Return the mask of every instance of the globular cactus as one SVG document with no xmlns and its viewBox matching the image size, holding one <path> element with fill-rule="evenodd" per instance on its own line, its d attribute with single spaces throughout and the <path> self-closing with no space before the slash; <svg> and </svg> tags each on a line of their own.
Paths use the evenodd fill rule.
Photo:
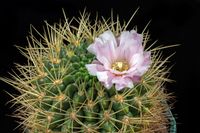
<svg viewBox="0 0 200 133">
<path fill-rule="evenodd" d="M 30 133 L 91 133 L 164 133 L 169 132 L 170 122 L 167 113 L 170 107 L 165 103 L 171 96 L 165 93 L 163 84 L 167 81 L 172 81 L 167 78 L 169 70 L 165 65 L 169 58 L 163 59 L 160 49 L 167 47 L 159 47 L 153 48 L 154 43 L 147 48 L 147 44 L 150 36 L 145 30 L 140 34 L 136 34 L 136 30 L 131 30 L 135 33 L 126 31 L 128 24 L 121 25 L 118 18 L 113 22 L 113 18 L 106 20 L 97 20 L 91 25 L 88 14 L 82 14 L 80 18 L 69 20 L 68 19 L 62 24 L 50 25 L 46 22 L 46 29 L 42 35 L 36 29 L 31 28 L 30 36 L 28 40 L 28 48 L 18 47 L 21 52 L 28 60 L 27 65 L 23 65 L 17 64 L 18 73 L 12 74 L 12 78 L 0 78 L 4 81 L 16 88 L 21 94 L 17 96 L 12 95 L 17 108 L 15 114 L 15 116 L 21 119 L 21 125 L 24 130 Z M 147 66 L 143 73 L 136 77 L 137 81 L 133 80 L 129 82 L 130 85 L 114 82 L 109 86 L 93 73 L 90 70 L 89 64 L 93 63 L 98 60 L 98 55 L 93 52 L 90 48 L 95 45 L 95 41 L 105 38 L 104 34 L 108 34 L 108 32 L 114 34 L 115 39 L 122 34 L 126 34 L 137 35 L 142 38 L 140 47 L 145 50 L 142 52 L 147 55 L 148 60 Z M 112 63 L 111 69 L 120 72 L 130 69 L 130 64 L 120 61 Z M 39 34 L 40 40 L 33 35 L 33 29 Z M 77 27 L 71 25 L 71 21 L 79 22 Z M 124 75 L 114 74 L 118 79 Z M 134 51 L 133 48 L 128 50 Z"/>
</svg>

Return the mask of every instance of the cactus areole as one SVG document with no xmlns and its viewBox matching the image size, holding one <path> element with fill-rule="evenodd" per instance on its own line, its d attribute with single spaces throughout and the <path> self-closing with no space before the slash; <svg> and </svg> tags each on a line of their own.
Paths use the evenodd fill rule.
<svg viewBox="0 0 200 133">
<path fill-rule="evenodd" d="M 115 22 L 112 18 L 107 20 L 98 18 L 95 22 L 91 23 L 89 18 L 89 14 L 85 13 L 79 18 L 70 20 L 66 19 L 64 23 L 60 23 L 52 25 L 47 24 L 44 33 L 40 33 L 32 26 L 27 48 L 18 47 L 20 51 L 27 59 L 27 65 L 23 65 L 17 64 L 18 74 L 11 74 L 12 78 L 2 78 L 0 79 L 16 88 L 21 93 L 18 96 L 11 94 L 14 98 L 14 107 L 16 107 L 15 116 L 19 118 L 21 122 L 22 129 L 29 133 L 175 133 L 175 122 L 171 125 L 173 117 L 166 102 L 171 96 L 165 92 L 163 83 L 172 81 L 168 78 L 169 69 L 165 66 L 170 56 L 163 59 L 160 50 L 167 47 L 154 47 L 149 41 L 150 35 L 145 30 L 139 34 L 136 29 L 127 30 L 128 23 L 122 25 L 117 17 Z M 70 24 L 72 21 L 79 22 L 78 28 Z M 34 31 L 39 34 L 39 38 L 33 35 Z"/>
</svg>

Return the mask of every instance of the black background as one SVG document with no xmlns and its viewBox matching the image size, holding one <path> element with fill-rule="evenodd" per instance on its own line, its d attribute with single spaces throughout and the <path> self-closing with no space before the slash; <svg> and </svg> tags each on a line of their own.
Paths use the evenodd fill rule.
<svg viewBox="0 0 200 133">
<path fill-rule="evenodd" d="M 164 51 L 164 55 L 166 56 L 176 51 L 176 54 L 171 58 L 172 64 L 175 65 L 171 71 L 171 76 L 169 77 L 177 81 L 175 83 L 167 85 L 167 89 L 171 92 L 173 92 L 176 97 L 176 102 L 173 111 L 177 119 L 178 133 L 199 133 L 200 128 L 199 127 L 200 113 L 198 108 L 199 106 L 199 92 L 200 58 L 199 43 L 200 37 L 200 0 L 120 0 L 53 0 L 43 1 L 31 0 L 23 1 L 7 0 L 0 4 L 1 8 L 0 11 L 1 15 L 0 19 L 1 23 L 0 28 L 0 76 L 5 76 L 14 68 L 13 64 L 16 62 L 23 64 L 25 59 L 13 45 L 27 46 L 26 37 L 29 31 L 30 24 L 33 24 L 37 29 L 41 30 L 45 19 L 51 24 L 58 21 L 63 18 L 62 8 L 64 8 L 68 17 L 76 16 L 86 7 L 88 12 L 92 12 L 92 19 L 98 10 L 100 16 L 110 17 L 111 9 L 123 19 L 127 21 L 136 9 L 140 7 L 139 11 L 131 23 L 138 26 L 140 32 L 151 19 L 152 21 L 148 29 L 150 30 L 152 40 L 159 40 L 157 45 L 162 44 L 168 45 L 175 44 L 181 44 L 181 46 Z M 5 92 L 5 90 L 11 93 L 16 93 L 16 91 L 11 87 L 0 81 L 0 133 L 10 133 L 19 132 L 17 129 L 13 131 L 14 128 L 18 125 L 15 121 L 15 119 L 6 115 L 11 115 L 14 109 L 9 107 L 11 106 L 5 103 L 11 99 Z"/>
</svg>

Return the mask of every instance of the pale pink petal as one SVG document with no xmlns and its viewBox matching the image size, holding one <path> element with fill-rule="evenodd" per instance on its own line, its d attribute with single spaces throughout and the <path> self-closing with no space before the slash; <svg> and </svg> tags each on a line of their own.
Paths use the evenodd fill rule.
<svg viewBox="0 0 200 133">
<path fill-rule="evenodd" d="M 136 40 L 137 40 L 139 44 L 142 44 L 143 40 L 143 35 L 142 34 L 138 34 L 135 30 L 131 30 L 130 32 L 134 38 Z"/>
<path fill-rule="evenodd" d="M 113 44 L 116 48 L 117 46 L 117 44 L 116 39 L 112 32 L 109 30 L 106 31 L 98 37 L 101 39 L 103 45 L 104 42 L 104 44 L 108 42 L 112 43 L 112 46 Z"/>
<path fill-rule="evenodd" d="M 141 66 L 141 67 L 137 69 L 138 73 L 140 73 L 141 77 L 146 71 L 147 73 L 147 71 L 149 67 L 150 66 L 145 65 L 147 66 Z"/>
<path fill-rule="evenodd" d="M 113 34 L 109 29 L 108 31 L 106 31 L 97 38 L 95 38 L 94 43 L 91 44 L 87 49 L 88 51 L 96 55 L 98 52 L 98 48 L 104 45 L 105 43 L 106 45 L 109 41 L 112 45 L 114 45 L 115 48 L 117 45 L 116 40 Z"/>
<path fill-rule="evenodd" d="M 98 43 L 96 38 L 94 42 L 95 43 L 90 44 L 87 49 L 89 52 L 95 55 L 97 54 L 98 50 L 97 46 L 102 44 L 99 42 Z"/>
<path fill-rule="evenodd" d="M 127 31 L 122 32 L 122 33 L 119 38 L 120 42 L 119 43 L 119 48 L 118 46 L 117 51 L 118 59 L 123 59 L 130 60 L 130 59 L 133 55 L 133 54 L 137 53 L 141 51 L 141 52 L 143 51 L 142 44 L 142 35 L 137 33 L 133 30 L 131 32 Z"/>
<path fill-rule="evenodd" d="M 108 71 L 105 71 L 101 72 L 97 72 L 97 77 L 99 81 L 103 83 L 106 88 L 109 89 L 112 87 L 112 82 L 111 82 L 114 76 L 115 75 L 113 75 Z"/>
<path fill-rule="evenodd" d="M 98 64 L 87 64 L 85 65 L 90 75 L 96 76 L 98 71 L 102 71 L 105 70 L 103 66 Z"/>
<path fill-rule="evenodd" d="M 140 67 L 139 69 L 138 67 L 138 72 L 139 70 L 142 75 L 146 72 L 147 72 L 150 67 L 151 63 L 150 54 L 150 52 L 144 54 L 144 58 L 143 62 Z"/>
<path fill-rule="evenodd" d="M 151 53 L 149 52 L 144 52 L 144 60 L 143 65 L 145 65 L 149 66 L 151 63 Z"/>
<path fill-rule="evenodd" d="M 103 56 L 110 62 L 112 62 L 115 58 L 116 60 L 116 54 L 115 50 L 117 46 L 116 40 L 112 32 L 111 31 L 107 31 L 105 32 L 98 37 L 100 38 L 96 38 L 93 44 L 92 44 L 86 49 L 90 52 L 94 54 L 98 57 Z"/>
<path fill-rule="evenodd" d="M 139 83 L 141 80 L 141 76 L 134 76 L 133 75 L 132 80 L 134 83 Z"/>
<path fill-rule="evenodd" d="M 131 79 L 133 79 L 134 76 L 141 77 L 141 73 L 136 69 L 138 68 L 136 68 L 131 71 L 128 72 L 123 76 Z"/>
<path fill-rule="evenodd" d="M 130 39 L 132 41 L 131 45 L 139 45 L 137 44 L 141 45 L 143 40 L 143 35 L 141 34 L 139 34 L 134 30 L 130 31 L 126 31 L 122 32 L 120 36 L 119 37 L 119 41 L 120 39 L 119 44 L 120 48 L 122 46 L 123 48 L 125 44 L 126 46 L 127 40 L 129 42 Z"/>
<path fill-rule="evenodd" d="M 103 64 L 104 68 L 108 70 L 111 66 L 111 62 L 104 56 L 97 56 L 96 58 Z"/>
<path fill-rule="evenodd" d="M 87 49 L 89 52 L 95 55 L 96 55 L 95 46 L 94 44 L 90 44 Z"/>
<path fill-rule="evenodd" d="M 116 90 L 120 90 L 124 88 L 125 87 L 132 88 L 133 86 L 133 81 L 129 78 L 128 78 L 121 76 L 117 76 L 112 79 L 112 83 L 116 85 L 115 86 Z"/>
<path fill-rule="evenodd" d="M 128 31 L 123 31 L 119 37 L 118 39 L 119 41 L 119 45 L 118 43 L 119 47 L 124 45 L 125 44 L 127 40 L 130 40 L 128 39 L 132 37 L 130 37 L 130 32 Z"/>
<path fill-rule="evenodd" d="M 135 73 L 138 73 L 136 74 L 140 73 L 140 75 L 143 75 L 149 68 L 151 63 L 150 58 L 150 52 L 146 52 L 143 54 L 144 53 L 140 54 L 142 53 L 138 54 L 140 53 L 133 55 L 133 56 L 130 61 L 130 64 L 131 68 L 129 69 L 135 69 Z"/>
<path fill-rule="evenodd" d="M 126 85 L 124 84 L 115 84 L 115 88 L 118 92 L 119 91 L 126 87 Z"/>
<path fill-rule="evenodd" d="M 97 72 L 97 77 L 100 82 L 108 82 L 108 77 L 109 79 L 108 74 L 108 72 L 106 71 L 102 71 L 104 72 Z"/>
<path fill-rule="evenodd" d="M 98 50 L 96 55 L 97 57 L 102 56 L 106 57 L 109 62 L 111 62 L 116 59 L 116 49 L 115 45 L 112 41 L 108 41 L 108 42 L 100 46 L 98 46 Z"/>
<path fill-rule="evenodd" d="M 109 89 L 113 86 L 112 82 L 104 82 L 103 84 L 105 88 Z"/>
<path fill-rule="evenodd" d="M 136 67 L 141 66 L 142 62 L 143 64 L 144 58 L 143 53 L 137 53 L 135 54 L 131 57 L 129 61 L 130 67 L 135 67 L 138 68 Z"/>
<path fill-rule="evenodd" d="M 93 64 L 97 64 L 102 65 L 102 63 L 97 60 L 93 60 L 92 63 Z"/>
</svg>

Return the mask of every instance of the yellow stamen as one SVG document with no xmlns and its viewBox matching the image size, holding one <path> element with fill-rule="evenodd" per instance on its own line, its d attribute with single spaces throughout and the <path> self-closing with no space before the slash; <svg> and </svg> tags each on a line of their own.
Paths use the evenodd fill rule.
<svg viewBox="0 0 200 133">
<path fill-rule="evenodd" d="M 125 71 L 129 69 L 129 66 L 128 62 L 124 61 L 116 61 L 118 62 L 114 62 L 112 65 L 112 69 L 117 71 L 121 71 L 119 72 Z"/>
</svg>

